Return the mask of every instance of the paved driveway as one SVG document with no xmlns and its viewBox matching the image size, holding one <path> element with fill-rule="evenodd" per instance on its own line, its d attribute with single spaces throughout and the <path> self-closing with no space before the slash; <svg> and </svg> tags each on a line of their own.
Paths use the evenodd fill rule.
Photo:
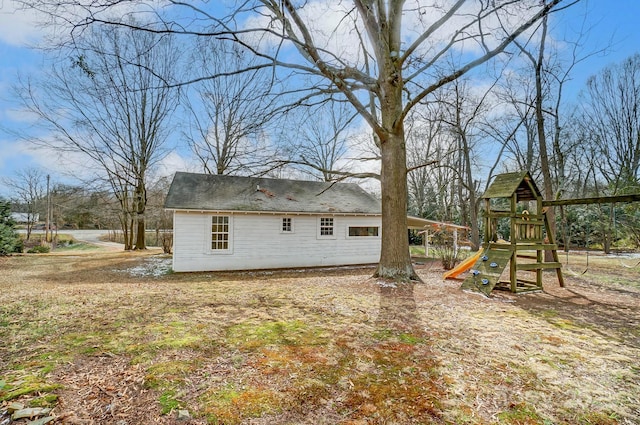
<svg viewBox="0 0 640 425">
<path fill-rule="evenodd" d="M 63 230 L 59 230 L 58 233 L 71 235 L 75 239 L 78 241 L 87 243 L 111 249 L 116 250 L 123 250 L 125 245 L 113 242 L 105 242 L 100 240 L 100 237 L 109 233 L 109 230 L 69 230 L 65 229 Z M 32 230 L 32 234 L 43 234 L 45 230 Z M 19 230 L 20 233 L 25 233 L 25 230 Z"/>
<path fill-rule="evenodd" d="M 100 240 L 100 237 L 109 233 L 109 230 L 63 230 L 58 233 L 70 234 L 75 239 L 79 241 L 109 248 L 124 250 L 124 245 L 119 243 L 111 242 L 107 242 Z"/>
</svg>

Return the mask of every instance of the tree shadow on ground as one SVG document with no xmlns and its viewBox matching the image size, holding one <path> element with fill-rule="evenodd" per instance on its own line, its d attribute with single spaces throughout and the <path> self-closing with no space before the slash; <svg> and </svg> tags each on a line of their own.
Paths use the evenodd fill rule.
<svg viewBox="0 0 640 425">
<path fill-rule="evenodd" d="M 571 279 L 564 288 L 553 286 L 546 288 L 543 293 L 531 294 L 516 297 L 516 304 L 528 311 L 546 318 L 549 322 L 557 324 L 560 319 L 581 328 L 587 328 L 607 338 L 613 338 L 619 340 L 632 347 L 640 348 L 640 293 L 619 288 L 609 288 L 605 286 L 591 283 L 587 284 Z"/>
<path fill-rule="evenodd" d="M 376 322 L 378 327 L 401 330 L 412 329 L 416 327 L 418 322 L 417 308 L 414 290 L 415 286 L 415 282 L 410 282 L 393 284 L 381 282 L 379 284 L 379 313 Z"/>
</svg>

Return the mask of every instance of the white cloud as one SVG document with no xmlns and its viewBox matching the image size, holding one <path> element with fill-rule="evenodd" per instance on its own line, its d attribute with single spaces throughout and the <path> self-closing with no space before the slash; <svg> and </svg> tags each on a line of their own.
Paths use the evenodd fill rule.
<svg viewBox="0 0 640 425">
<path fill-rule="evenodd" d="M 0 178 L 13 178 L 19 171 L 31 168 L 42 170 L 44 173 L 51 174 L 53 180 L 76 183 L 79 181 L 93 178 L 101 173 L 101 168 L 80 152 L 72 152 L 49 146 L 37 145 L 26 140 L 17 138 L 13 139 L 0 139 Z M 53 142 L 53 136 L 39 136 L 39 140 Z"/>
<path fill-rule="evenodd" d="M 44 152 L 31 149 L 25 142 L 16 140 L 6 140 L 0 140 L 0 180 L 3 178 L 14 178 L 19 171 L 30 168 L 35 168 L 47 170 L 54 169 L 56 164 L 51 152 Z"/>
<path fill-rule="evenodd" d="M 42 20 L 43 16 L 34 10 L 29 10 L 25 9 L 12 0 L 0 0 L 0 41 L 13 46 L 24 46 L 24 45 L 37 42 L 44 33 L 43 29 L 39 24 Z"/>
<path fill-rule="evenodd" d="M 54 37 L 51 39 L 63 39 L 67 37 L 73 23 L 82 22 L 86 17 L 88 12 L 84 7 L 80 7 L 72 2 L 61 2 L 51 8 L 55 13 L 47 14 L 24 6 L 13 0 L 0 0 L 0 42 L 12 46 L 38 45 L 42 40 L 44 36 Z M 107 20 L 111 17 L 121 17 L 131 16 L 140 21 L 152 20 L 157 16 L 149 6 L 155 4 L 159 8 L 167 2 L 161 1 L 139 4 L 135 2 L 123 2 L 102 10 L 98 7 L 94 7 L 91 11 L 96 16 Z M 54 18 L 55 14 L 61 18 Z"/>
<path fill-rule="evenodd" d="M 353 8 L 350 3 L 339 0 L 310 0 L 297 12 L 305 23 L 317 47 L 325 48 L 344 63 L 355 65 L 362 60 L 362 41 L 371 53 L 370 42 L 366 36 L 360 16 Z M 458 11 L 424 41 L 416 53 L 431 57 L 447 46 L 449 42 L 456 32 L 464 28 L 464 31 L 456 36 L 459 40 L 450 52 L 478 55 L 484 51 L 479 41 L 479 28 L 475 21 L 480 13 L 478 2 L 466 2 Z M 490 48 L 495 48 L 506 34 L 520 25 L 541 9 L 536 0 L 528 0 L 512 4 L 494 13 L 487 14 L 482 20 L 483 42 Z M 452 5 L 451 1 L 414 0 L 406 3 L 403 14 L 403 48 L 407 48 L 449 10 Z M 265 8 L 262 15 L 253 15 L 244 22 L 244 29 L 271 28 L 276 34 L 282 31 L 279 23 L 271 18 Z M 261 48 L 279 47 L 278 37 L 272 34 L 266 34 L 260 41 Z M 331 55 L 325 54 L 325 58 L 331 61 Z M 354 24 L 359 27 L 359 31 L 354 31 Z"/>
<path fill-rule="evenodd" d="M 190 158 L 182 156 L 181 154 L 174 150 L 164 157 L 157 166 L 157 174 L 160 176 L 169 176 L 178 171 L 195 172 L 199 171 L 195 165 L 193 160 Z"/>
</svg>

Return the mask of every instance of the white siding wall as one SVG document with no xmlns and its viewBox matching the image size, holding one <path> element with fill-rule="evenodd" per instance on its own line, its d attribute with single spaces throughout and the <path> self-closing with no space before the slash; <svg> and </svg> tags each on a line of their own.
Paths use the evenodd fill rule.
<svg viewBox="0 0 640 425">
<path fill-rule="evenodd" d="M 174 227 L 173 268 L 175 272 L 196 271 L 236 270 L 359 264 L 375 263 L 379 260 L 381 228 L 378 237 L 348 237 L 348 226 L 381 226 L 381 217 L 334 216 L 334 238 L 318 238 L 319 216 L 302 216 L 290 215 L 293 219 L 293 233 L 281 233 L 283 215 L 233 214 L 231 222 L 232 233 L 230 237 L 232 249 L 227 253 L 211 251 L 211 214 L 176 212 L 174 216 Z"/>
</svg>

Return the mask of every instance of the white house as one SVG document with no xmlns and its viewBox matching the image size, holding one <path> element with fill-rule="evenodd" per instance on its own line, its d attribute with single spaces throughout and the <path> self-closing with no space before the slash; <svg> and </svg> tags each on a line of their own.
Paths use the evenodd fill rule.
<svg viewBox="0 0 640 425">
<path fill-rule="evenodd" d="M 174 212 L 173 270 L 177 272 L 256 269 L 325 266 L 375 263 L 379 260 L 381 240 L 381 202 L 355 184 L 318 182 L 246 177 L 210 175 L 178 172 L 174 177 L 165 202 L 165 208 Z"/>
<path fill-rule="evenodd" d="M 39 214 L 35 213 L 28 213 L 12 212 L 11 217 L 15 222 L 19 224 L 32 223 L 37 223 L 39 220 Z"/>
</svg>

